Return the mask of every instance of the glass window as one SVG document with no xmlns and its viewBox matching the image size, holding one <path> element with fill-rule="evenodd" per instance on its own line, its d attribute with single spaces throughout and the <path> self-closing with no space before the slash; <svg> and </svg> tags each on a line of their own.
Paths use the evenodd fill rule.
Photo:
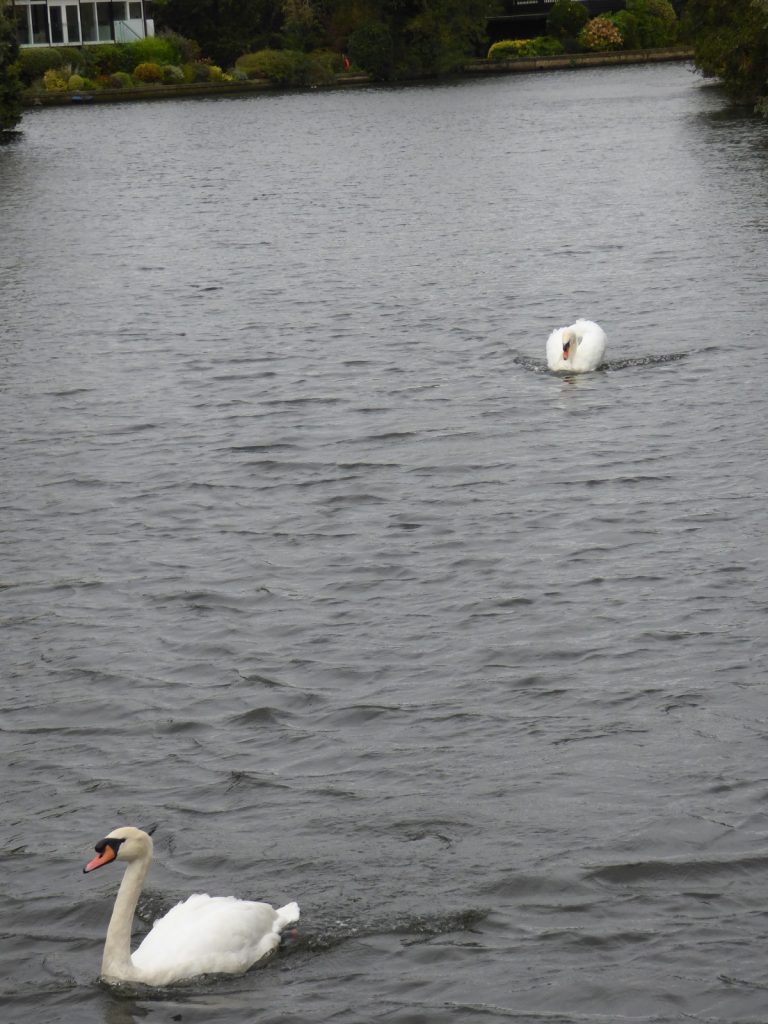
<svg viewBox="0 0 768 1024">
<path fill-rule="evenodd" d="M 32 43 L 49 43 L 48 34 L 47 9 L 45 4 L 33 4 L 30 8 L 32 31 Z"/>
<path fill-rule="evenodd" d="M 15 8 L 17 37 L 20 44 L 29 44 L 31 41 L 31 37 L 29 21 L 29 10 L 27 6 L 20 6 Z"/>
<path fill-rule="evenodd" d="M 92 3 L 83 3 L 80 8 L 80 15 L 83 41 L 93 42 L 98 40 L 95 12 L 95 5 Z"/>
<path fill-rule="evenodd" d="M 78 43 L 81 41 L 80 36 L 80 26 L 78 14 L 78 5 L 67 5 L 65 9 L 66 13 L 67 37 L 69 43 Z"/>
<path fill-rule="evenodd" d="M 112 39 L 112 32 L 110 10 L 111 6 L 109 2 L 100 2 L 96 4 L 97 9 L 98 39 L 101 41 L 108 41 Z"/>
<path fill-rule="evenodd" d="M 129 8 L 129 18 L 135 20 L 141 20 L 143 16 L 142 7 L 142 2 L 129 2 L 128 6 Z"/>
<path fill-rule="evenodd" d="M 61 6 L 51 6 L 49 9 L 51 35 L 51 42 L 55 44 L 64 43 L 64 36 L 62 10 Z"/>
<path fill-rule="evenodd" d="M 126 3 L 122 0 L 115 0 L 117 1 L 112 3 L 112 14 L 114 20 L 126 20 Z"/>
</svg>

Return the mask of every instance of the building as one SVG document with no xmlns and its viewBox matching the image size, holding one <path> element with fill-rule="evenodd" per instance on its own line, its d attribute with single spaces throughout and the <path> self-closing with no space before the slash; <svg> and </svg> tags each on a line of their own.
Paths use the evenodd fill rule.
<svg viewBox="0 0 768 1024">
<path fill-rule="evenodd" d="M 148 0 L 10 0 L 7 4 L 8 14 L 17 27 L 17 37 L 21 47 L 66 45 L 75 46 L 92 43 L 129 42 L 154 35 L 154 22 L 147 16 Z"/>
</svg>

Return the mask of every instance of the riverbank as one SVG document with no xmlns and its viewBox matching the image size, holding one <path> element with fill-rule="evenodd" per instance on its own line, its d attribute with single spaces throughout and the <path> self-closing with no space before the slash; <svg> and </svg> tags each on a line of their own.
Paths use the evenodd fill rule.
<svg viewBox="0 0 768 1024">
<path fill-rule="evenodd" d="M 285 88 L 265 78 L 239 82 L 212 82 L 148 85 L 135 88 L 98 90 L 75 92 L 46 92 L 29 90 L 23 98 L 26 107 L 77 105 L 96 103 L 121 103 L 154 100 L 186 98 L 281 91 Z M 497 61 L 479 60 L 468 62 L 457 76 L 501 75 L 529 72 L 573 69 L 589 67 L 692 60 L 693 50 L 686 47 L 670 47 L 662 49 L 571 54 Z M 374 82 L 370 76 L 358 74 L 340 74 L 331 85 L 313 86 L 308 88 L 333 89 L 369 85 Z"/>
</svg>

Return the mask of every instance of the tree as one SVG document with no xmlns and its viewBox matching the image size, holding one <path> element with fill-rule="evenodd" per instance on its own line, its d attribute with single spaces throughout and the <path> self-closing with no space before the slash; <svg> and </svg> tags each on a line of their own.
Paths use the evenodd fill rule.
<svg viewBox="0 0 768 1024">
<path fill-rule="evenodd" d="M 720 78 L 729 95 L 737 101 L 756 104 L 765 110 L 768 99 L 768 0 L 745 0 L 740 4 L 733 4 L 731 0 L 688 0 L 684 22 L 686 33 L 693 43 L 695 64 L 706 75 Z"/>
<path fill-rule="evenodd" d="M 14 24 L 5 16 L 2 6 L 0 6 L 0 132 L 13 129 L 21 120 L 22 112 L 22 87 L 16 62 L 18 58 L 19 48 Z"/>
</svg>

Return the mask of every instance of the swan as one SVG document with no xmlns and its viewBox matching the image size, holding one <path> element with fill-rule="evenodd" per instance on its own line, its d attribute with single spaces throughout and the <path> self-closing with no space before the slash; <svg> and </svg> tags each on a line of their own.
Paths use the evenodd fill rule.
<svg viewBox="0 0 768 1024">
<path fill-rule="evenodd" d="M 573 325 L 553 330 L 546 343 L 546 355 L 549 368 L 554 371 L 587 372 L 596 369 L 603 358 L 606 346 L 606 335 L 599 325 L 591 321 L 579 319 Z"/>
<path fill-rule="evenodd" d="M 130 981 L 159 986 L 209 973 L 239 974 L 271 953 L 280 945 L 280 931 L 299 920 L 299 907 L 294 901 L 276 910 L 266 903 L 196 894 L 179 903 L 157 921 L 133 954 L 130 950 L 132 922 L 138 899 L 152 860 L 153 842 L 150 833 L 134 827 L 119 827 L 95 845 L 97 855 L 82 869 L 86 874 L 113 861 L 125 861 L 127 866 L 116 898 L 105 941 L 101 975 L 106 981 Z"/>
</svg>

